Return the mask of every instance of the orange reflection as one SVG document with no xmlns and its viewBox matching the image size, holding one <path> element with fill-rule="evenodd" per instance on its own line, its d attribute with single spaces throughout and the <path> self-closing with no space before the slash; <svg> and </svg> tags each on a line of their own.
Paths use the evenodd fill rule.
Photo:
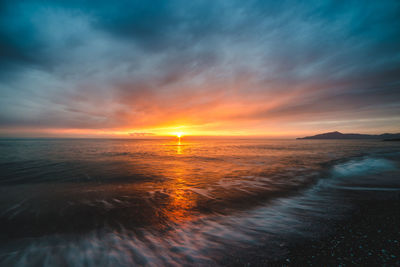
<svg viewBox="0 0 400 267">
<path fill-rule="evenodd" d="M 165 207 L 164 214 L 168 219 L 175 222 L 179 222 L 192 219 L 193 213 L 192 207 L 196 206 L 196 195 L 190 190 L 191 184 L 189 179 L 190 175 L 187 165 L 180 161 L 178 162 L 173 162 L 173 166 L 169 170 L 169 175 L 172 176 L 170 181 L 164 185 L 169 194 L 169 200 Z M 178 149 L 177 153 L 182 155 L 181 145 L 177 145 Z"/>
<path fill-rule="evenodd" d="M 176 148 L 177 146 L 177 154 L 179 155 L 183 154 L 181 140 L 181 138 L 179 138 L 178 141 Z"/>
<path fill-rule="evenodd" d="M 160 218 L 161 221 L 168 221 L 174 223 L 182 222 L 191 220 L 199 214 L 194 211 L 200 196 L 191 190 L 196 182 L 191 180 L 193 177 L 193 166 L 185 156 L 185 148 L 191 143 L 187 143 L 178 138 L 176 140 L 172 140 L 166 143 L 160 143 L 153 149 L 159 149 L 159 152 L 166 156 L 159 163 L 162 169 L 162 176 L 165 178 L 161 181 L 151 181 L 140 184 L 131 184 L 118 190 L 126 190 L 130 193 L 140 194 L 140 192 L 154 192 L 149 197 L 151 198 L 149 203 L 158 203 L 154 215 Z M 151 164 L 155 164 L 154 159 L 151 159 Z M 142 166 L 147 164 L 147 161 L 143 161 Z M 148 174 L 148 170 L 144 170 L 144 174 Z M 135 168 L 136 173 L 139 170 Z M 176 157 L 177 154 L 182 156 Z"/>
<path fill-rule="evenodd" d="M 164 213 L 168 219 L 172 221 L 179 222 L 191 219 L 193 215 L 191 210 L 195 205 L 195 201 L 193 198 L 193 193 L 187 189 L 188 187 L 183 186 L 175 189 L 171 192 L 170 197 L 170 201 L 167 206 Z"/>
</svg>

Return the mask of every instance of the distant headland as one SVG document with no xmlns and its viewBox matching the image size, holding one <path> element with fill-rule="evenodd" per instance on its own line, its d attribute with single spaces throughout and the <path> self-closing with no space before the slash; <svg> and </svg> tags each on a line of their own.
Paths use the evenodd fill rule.
<svg viewBox="0 0 400 267">
<path fill-rule="evenodd" d="M 300 140 L 307 139 L 374 139 L 388 141 L 399 141 L 400 139 L 400 133 L 390 134 L 392 133 L 386 133 L 378 135 L 361 134 L 353 133 L 347 133 L 349 134 L 339 132 L 337 131 L 333 131 L 335 132 L 330 132 L 316 135 L 298 138 L 296 139 L 302 139 Z"/>
</svg>

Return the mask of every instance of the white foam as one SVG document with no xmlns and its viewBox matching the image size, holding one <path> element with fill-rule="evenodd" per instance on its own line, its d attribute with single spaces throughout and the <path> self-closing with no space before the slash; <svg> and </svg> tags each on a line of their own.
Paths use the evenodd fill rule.
<svg viewBox="0 0 400 267">
<path fill-rule="evenodd" d="M 90 267 L 99 266 L 189 266 L 193 265 L 200 266 L 218 265 L 218 251 L 235 246 L 265 244 L 265 239 L 257 239 L 261 235 L 267 238 L 272 250 L 280 249 L 276 244 L 283 242 L 278 237 L 280 232 L 306 235 L 315 231 L 307 225 L 303 224 L 303 220 L 308 221 L 314 216 L 326 216 L 326 207 L 330 205 L 327 199 L 317 197 L 319 205 L 310 205 L 309 201 L 315 204 L 316 191 L 312 190 L 303 196 L 291 198 L 277 199 L 274 204 L 227 216 L 212 215 L 201 217 L 193 221 L 184 222 L 161 235 L 156 231 L 149 231 L 145 229 L 137 229 L 143 233 L 139 235 L 131 231 L 122 229 L 117 231 L 109 229 L 97 230 L 72 238 L 68 235 L 50 235 L 29 239 L 30 244 L 14 249 L 2 254 L 4 266 L 86 266 Z"/>
<path fill-rule="evenodd" d="M 207 198 L 214 199 L 216 199 L 210 194 L 211 192 L 211 190 L 209 189 L 192 188 L 191 188 L 189 190 L 194 192 Z"/>
<path fill-rule="evenodd" d="M 386 159 L 378 158 L 365 158 L 360 160 L 354 160 L 344 163 L 336 165 L 333 169 L 333 175 L 341 177 L 352 176 L 364 175 L 369 174 L 378 174 L 387 171 L 396 170 L 396 165 L 391 161 Z"/>
</svg>

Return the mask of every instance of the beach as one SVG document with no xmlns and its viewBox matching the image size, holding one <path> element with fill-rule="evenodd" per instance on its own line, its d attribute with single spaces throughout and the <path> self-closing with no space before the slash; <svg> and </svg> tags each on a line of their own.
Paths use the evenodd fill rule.
<svg viewBox="0 0 400 267">
<path fill-rule="evenodd" d="M 340 220 L 326 222 L 332 228 L 324 235 L 318 238 L 293 240 L 293 244 L 284 245 L 286 250 L 284 254 L 272 258 L 264 253 L 262 246 L 256 248 L 248 254 L 244 253 L 232 255 L 230 258 L 225 258 L 220 264 L 226 266 L 356 266 L 396 266 L 400 265 L 400 215 L 398 211 L 400 210 L 400 198 L 398 194 L 390 194 L 380 199 L 366 200 L 359 202 L 350 214 Z"/>
<path fill-rule="evenodd" d="M 159 266 L 300 266 L 398 265 L 399 241 L 399 144 L 373 140 L 276 140 L 254 139 L 204 140 L 173 140 L 49 139 L 1 140 L 0 166 L 2 175 L 0 182 L 0 225 L 1 231 L 0 262 L 2 266 L 127 266 L 136 265 Z"/>
</svg>

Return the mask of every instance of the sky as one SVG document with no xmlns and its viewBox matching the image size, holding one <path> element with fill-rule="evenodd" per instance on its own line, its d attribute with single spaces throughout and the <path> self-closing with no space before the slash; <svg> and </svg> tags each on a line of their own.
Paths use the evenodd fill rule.
<svg viewBox="0 0 400 267">
<path fill-rule="evenodd" d="M 331 131 L 370 133 L 400 132 L 400 2 L 396 0 L 368 1 L 313 1 L 165 0 L 139 1 L 12 0 L 0 2 L 0 137 L 153 137 L 171 135 L 181 131 L 184 135 L 294 137 Z"/>
</svg>

